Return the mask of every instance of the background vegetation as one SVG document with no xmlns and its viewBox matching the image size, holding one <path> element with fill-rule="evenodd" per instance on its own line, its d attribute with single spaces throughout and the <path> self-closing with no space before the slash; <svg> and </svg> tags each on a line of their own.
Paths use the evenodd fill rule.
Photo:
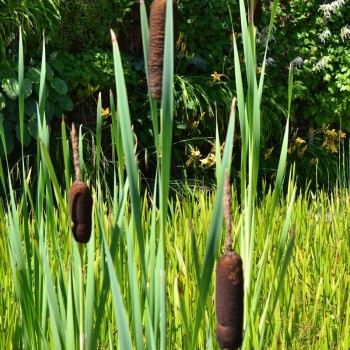
<svg viewBox="0 0 350 350">
<path fill-rule="evenodd" d="M 26 65 L 30 71 L 39 65 L 42 29 L 46 29 L 48 60 L 55 81 L 60 81 L 60 87 L 51 93 L 50 126 L 58 132 L 62 111 L 68 121 L 84 122 L 85 127 L 94 129 L 97 93 L 102 90 L 102 107 L 109 108 L 109 89 L 113 88 L 112 61 L 108 37 L 109 27 L 115 30 L 126 63 L 124 67 L 128 89 L 142 170 L 146 180 L 154 170 L 153 150 L 147 147 L 153 136 L 149 108 L 144 103 L 147 92 L 144 71 L 138 2 L 128 0 L 108 1 L 75 0 L 69 3 L 58 1 L 29 5 L 19 1 L 17 5 L 7 6 L 1 11 L 2 41 L 0 110 L 6 121 L 8 153 L 12 151 L 18 140 L 18 120 L 12 117 L 14 110 L 10 89 L 15 87 L 15 81 L 7 82 L 16 75 L 17 39 L 17 27 L 21 23 L 26 39 Z M 312 186 L 332 186 L 338 177 L 338 172 L 328 170 L 339 168 L 340 150 L 347 149 L 346 133 L 349 128 L 349 97 L 350 83 L 349 70 L 350 30 L 346 19 L 350 17 L 348 0 L 328 1 L 321 3 L 294 0 L 279 2 L 267 63 L 264 96 L 262 103 L 263 117 L 261 168 L 266 181 L 273 179 L 278 157 L 273 151 L 275 146 L 280 143 L 286 112 L 287 94 L 286 85 L 289 62 L 293 61 L 295 68 L 291 142 L 298 138 L 304 141 L 302 150 L 290 147 L 290 165 L 298 158 L 297 173 L 312 180 Z M 212 137 L 216 119 L 219 124 L 219 132 L 225 133 L 223 128 L 228 117 L 230 100 L 235 89 L 232 41 L 232 26 L 240 36 L 238 1 L 231 1 L 233 24 L 230 19 L 226 1 L 204 1 L 194 4 L 189 1 L 179 1 L 176 51 L 174 160 L 172 172 L 174 179 L 205 179 L 208 184 L 213 177 Z M 257 25 L 257 37 L 258 71 L 263 53 L 271 2 L 263 1 Z M 34 118 L 33 103 L 37 98 L 34 77 L 29 75 L 33 88 L 26 96 L 27 150 L 30 154 L 31 126 Z M 339 137 L 329 144 L 324 129 L 334 130 Z M 103 138 L 106 154 L 111 140 L 108 136 Z M 235 163 L 240 164 L 238 151 Z M 315 173 L 316 167 L 318 171 L 317 185 Z M 19 158 L 15 153 L 13 159 Z"/>
</svg>

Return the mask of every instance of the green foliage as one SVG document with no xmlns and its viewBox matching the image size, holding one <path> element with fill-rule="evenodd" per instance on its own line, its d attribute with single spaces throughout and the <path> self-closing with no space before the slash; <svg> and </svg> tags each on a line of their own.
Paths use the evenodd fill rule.
<svg viewBox="0 0 350 350">
<path fill-rule="evenodd" d="M 20 130 L 19 109 L 18 105 L 19 97 L 19 84 L 17 76 L 17 69 L 13 70 L 9 69 L 0 69 L 0 118 L 2 119 L 5 132 L 7 154 L 9 155 L 13 150 L 16 140 L 20 143 Z M 24 73 L 23 87 L 24 99 L 24 112 L 25 116 L 24 123 L 24 146 L 28 147 L 31 143 L 32 139 L 36 139 L 38 130 L 37 128 L 40 76 L 40 68 L 36 65 L 30 65 L 25 68 Z M 46 66 L 45 95 L 46 102 L 45 105 L 45 113 L 46 121 L 49 122 L 54 118 L 61 118 L 62 114 L 73 109 L 73 105 L 72 101 L 68 95 L 68 88 L 67 84 L 53 68 L 48 62 Z M 4 151 L 2 146 L 0 146 L 0 154 L 3 156 Z"/>
<path fill-rule="evenodd" d="M 52 28 L 58 21 L 60 17 L 59 10 L 63 0 L 41 0 L 25 1 L 21 0 L 17 1 L 4 0 L 0 0 L 0 61 L 6 59 L 7 55 L 6 50 L 11 44 L 17 36 L 17 34 L 20 26 L 28 41 L 31 37 L 39 35 L 40 38 L 44 29 Z"/>
<path fill-rule="evenodd" d="M 228 14 L 228 5 L 232 8 L 234 21 L 238 22 L 239 15 L 238 0 L 232 0 L 228 1 L 224 0 L 208 1 L 209 0 L 196 1 L 178 0 L 179 14 L 179 19 L 178 24 L 179 30 L 184 35 L 183 39 L 187 46 L 188 51 L 195 54 L 197 59 L 203 60 L 203 67 L 213 71 L 222 69 L 225 57 L 231 56 L 232 46 L 232 28 L 230 18 Z M 195 66 L 196 61 L 192 62 Z"/>
<path fill-rule="evenodd" d="M 55 60 L 51 62 L 52 65 L 68 84 L 68 91 L 73 100 L 77 102 L 83 100 L 89 96 L 94 92 L 101 91 L 108 93 L 114 84 L 113 57 L 111 51 L 104 50 L 97 47 L 94 47 L 75 54 L 61 51 L 57 53 Z M 132 57 L 124 57 L 126 62 L 124 69 L 124 73 L 129 86 L 132 90 L 136 85 L 140 86 L 139 81 L 140 77 L 138 76 L 137 72 L 143 69 L 143 63 L 138 61 Z"/>
<path fill-rule="evenodd" d="M 66 50 L 72 53 L 76 53 L 86 49 L 90 49 L 94 47 L 109 48 L 110 44 L 109 30 L 112 28 L 122 31 L 126 24 L 123 20 L 127 14 L 131 11 L 133 4 L 137 1 L 131 0 L 75 0 L 68 1 L 61 7 L 61 19 L 60 24 L 56 29 L 49 33 L 51 37 L 50 48 Z"/>
<path fill-rule="evenodd" d="M 271 96 L 276 100 L 284 100 L 287 92 L 280 82 L 289 61 L 294 61 L 296 67 L 295 82 L 295 92 L 296 106 L 294 122 L 298 125 L 314 123 L 318 126 L 330 123 L 337 124 L 346 130 L 350 130 L 350 72 L 350 28 L 347 20 L 350 15 L 350 0 L 339 0 L 326 3 L 322 5 L 318 2 L 306 2 L 302 0 L 293 0 L 288 2 L 284 1 L 280 4 L 275 26 L 276 30 L 273 34 L 274 38 L 271 43 L 269 55 L 274 61 L 268 72 L 267 82 Z"/>
</svg>

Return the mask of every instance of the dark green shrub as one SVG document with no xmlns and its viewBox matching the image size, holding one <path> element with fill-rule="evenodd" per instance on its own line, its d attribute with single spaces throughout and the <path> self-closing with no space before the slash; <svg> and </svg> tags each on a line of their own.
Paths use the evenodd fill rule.
<svg viewBox="0 0 350 350">
<path fill-rule="evenodd" d="M 350 14 L 350 0 L 344 0 L 316 2 L 299 0 L 282 1 L 275 26 L 274 39 L 270 46 L 269 56 L 273 59 L 273 64 L 268 68 L 267 82 L 274 100 L 285 100 L 287 96 L 282 77 L 285 76 L 290 61 L 294 61 L 296 67 L 295 80 L 295 124 L 301 126 L 315 123 L 316 127 L 326 123 L 340 124 L 343 129 L 350 130 L 350 54 L 350 28 L 348 22 Z"/>
<path fill-rule="evenodd" d="M 4 127 L 8 154 L 12 153 L 15 143 L 15 139 L 20 140 L 18 100 L 19 91 L 17 78 L 18 74 L 16 69 L 10 69 L 8 65 L 2 65 L 0 69 L 0 118 L 2 118 Z M 40 67 L 37 65 L 30 65 L 25 68 L 24 83 L 25 111 L 24 145 L 28 148 L 33 138 L 36 139 L 37 135 L 38 100 L 40 77 Z M 46 121 L 49 122 L 54 118 L 61 118 L 62 114 L 73 109 L 73 102 L 67 94 L 68 90 L 66 82 L 61 78 L 48 62 L 46 65 L 46 94 L 45 113 Z M 0 155 L 4 153 L 1 145 L 0 150 Z"/>
<path fill-rule="evenodd" d="M 202 64 L 209 71 L 222 71 L 225 57 L 229 57 L 232 49 L 232 44 L 231 40 L 232 32 L 232 27 L 228 10 L 228 4 L 233 11 L 234 22 L 237 17 L 237 25 L 238 23 L 239 13 L 238 2 L 234 0 L 229 1 L 223 0 L 210 1 L 208 0 L 194 1 L 178 0 L 179 16 L 178 22 L 179 32 L 183 33 L 184 37 L 183 39 L 187 46 L 188 51 L 195 54 L 198 60 L 202 60 Z"/>
<path fill-rule="evenodd" d="M 66 50 L 71 53 L 76 53 L 80 51 L 97 47 L 106 49 L 110 49 L 110 29 L 112 28 L 118 33 L 124 32 L 127 27 L 127 23 L 124 19 L 132 10 L 132 6 L 139 1 L 131 0 L 71 0 L 63 5 L 61 9 L 61 22 L 57 29 L 50 32 L 51 40 L 48 46 L 53 50 Z"/>
<path fill-rule="evenodd" d="M 32 40 L 36 40 L 40 42 L 43 30 L 54 27 L 60 17 L 59 7 L 63 0 L 37 0 L 25 1 L 21 0 L 17 1 L 0 0 L 0 61 L 10 58 L 11 54 L 10 48 L 16 52 L 18 47 L 16 40 L 20 26 L 27 42 Z"/>
</svg>

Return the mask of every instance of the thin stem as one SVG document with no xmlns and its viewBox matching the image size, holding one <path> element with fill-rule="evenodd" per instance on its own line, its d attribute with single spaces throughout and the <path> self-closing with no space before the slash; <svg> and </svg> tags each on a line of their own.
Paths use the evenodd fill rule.
<svg viewBox="0 0 350 350">
<path fill-rule="evenodd" d="M 229 176 L 226 170 L 225 176 L 224 183 L 224 193 L 223 202 L 224 210 L 224 214 L 226 229 L 226 236 L 225 253 L 233 252 L 232 251 L 232 237 L 231 232 L 232 228 L 231 223 L 231 192 Z"/>
<path fill-rule="evenodd" d="M 79 320 L 80 326 L 80 350 L 85 350 L 86 348 L 85 338 L 84 327 L 84 264 L 83 260 L 84 256 L 84 247 L 81 243 L 80 245 L 79 243 L 80 266 L 80 289 L 79 302 L 80 322 Z"/>
<path fill-rule="evenodd" d="M 75 179 L 76 181 L 80 181 L 80 175 L 79 157 L 78 144 L 78 140 L 76 131 L 74 123 L 72 123 L 71 138 L 73 153 L 74 164 L 75 174 Z"/>
</svg>

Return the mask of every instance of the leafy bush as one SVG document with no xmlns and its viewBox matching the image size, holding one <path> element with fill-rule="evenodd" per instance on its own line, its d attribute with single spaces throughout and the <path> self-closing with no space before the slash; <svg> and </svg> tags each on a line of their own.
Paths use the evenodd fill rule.
<svg viewBox="0 0 350 350">
<path fill-rule="evenodd" d="M 225 0 L 219 0 L 213 1 L 203 0 L 198 2 L 178 0 L 179 12 L 179 22 L 178 20 L 179 31 L 184 33 L 184 41 L 187 45 L 188 51 L 196 54 L 197 59 L 201 59 L 206 68 L 210 70 L 222 70 L 225 58 L 231 56 L 232 46 L 232 27 L 230 17 L 228 13 L 228 2 Z M 234 0 L 230 2 L 230 6 L 233 10 L 233 15 L 234 21 L 238 23 L 239 14 L 238 1 Z"/>
<path fill-rule="evenodd" d="M 56 58 L 51 63 L 54 68 L 59 72 L 67 83 L 69 88 L 68 90 L 72 98 L 76 101 L 81 101 L 96 91 L 108 91 L 112 88 L 114 83 L 113 66 L 113 58 L 110 50 L 104 50 L 97 47 L 87 49 L 75 54 L 62 51 L 58 52 Z M 143 70 L 144 63 L 136 60 L 132 57 L 124 57 L 127 62 L 125 69 L 126 79 L 131 86 L 139 83 L 139 77 L 137 77 L 137 71 Z"/>
<path fill-rule="evenodd" d="M 107 0 L 74 0 L 66 3 L 61 9 L 61 15 L 62 19 L 58 28 L 50 32 L 51 40 L 49 44 L 51 48 L 66 50 L 72 53 L 76 53 L 86 49 L 90 49 L 94 47 L 105 48 L 110 48 L 110 41 L 109 32 L 110 28 L 117 29 L 117 32 L 123 31 L 125 27 L 124 19 L 127 14 L 131 12 L 133 4 L 138 1 L 132 0 L 115 0 L 111 1 Z"/>
<path fill-rule="evenodd" d="M 339 124 L 344 130 L 350 130 L 350 57 L 349 53 L 350 47 L 350 28 L 347 20 L 350 15 L 350 0 L 340 0 L 329 2 L 306 2 L 302 0 L 281 1 L 275 26 L 274 39 L 271 44 L 270 57 L 271 67 L 268 71 L 268 83 L 270 93 L 275 100 L 286 100 L 286 90 L 281 77 L 286 74 L 287 63 L 293 60 L 297 68 L 295 76 L 295 96 L 296 100 L 295 123 L 300 126 L 316 123 L 316 127 L 331 123 Z M 265 3 L 265 12 L 268 7 Z"/>
<path fill-rule="evenodd" d="M 15 143 L 15 138 L 20 142 L 19 110 L 18 105 L 19 89 L 19 85 L 17 77 L 17 70 L 12 70 L 3 66 L 0 70 L 0 117 L 3 121 L 5 133 L 7 150 L 7 154 L 12 153 Z M 37 135 L 38 102 L 40 78 L 40 68 L 36 65 L 25 66 L 24 84 L 24 112 L 25 116 L 24 123 L 24 146 L 28 147 L 32 139 L 36 139 Z M 46 121 L 49 122 L 55 117 L 60 118 L 64 112 L 73 110 L 73 102 L 67 94 L 68 88 L 66 82 L 61 78 L 48 62 L 46 65 L 45 98 L 46 96 L 45 113 Z M 3 148 L 1 145 L 0 150 L 0 154 L 3 155 Z"/>
<path fill-rule="evenodd" d="M 14 49 L 17 50 L 17 44 L 14 39 L 17 37 L 18 29 L 20 26 L 22 28 L 22 32 L 26 35 L 27 39 L 34 36 L 41 37 L 42 31 L 45 29 L 52 28 L 58 21 L 60 17 L 59 7 L 63 0 L 48 0 L 16 1 L 0 0 L 0 61 L 6 59 L 7 54 L 6 50 L 10 47 L 11 43 L 15 42 Z"/>
</svg>

